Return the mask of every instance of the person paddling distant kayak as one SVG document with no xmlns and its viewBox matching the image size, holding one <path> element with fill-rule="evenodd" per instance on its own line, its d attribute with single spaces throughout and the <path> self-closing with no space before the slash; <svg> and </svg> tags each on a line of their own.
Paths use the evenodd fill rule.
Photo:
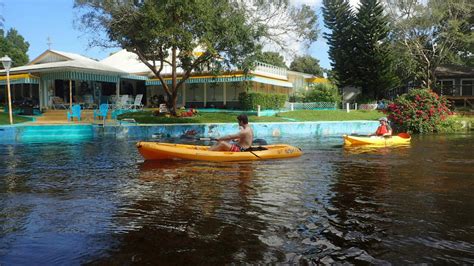
<svg viewBox="0 0 474 266">
<path fill-rule="evenodd" d="M 379 136 L 391 136 L 392 134 L 392 130 L 388 123 L 388 121 L 386 117 L 383 117 L 379 119 L 380 125 L 377 129 L 374 135 Z"/>
<path fill-rule="evenodd" d="M 213 146 L 208 150 L 212 151 L 224 151 L 239 152 L 244 151 L 249 148 L 250 148 L 253 142 L 253 132 L 248 122 L 248 117 L 244 114 L 240 114 L 237 118 L 239 125 L 241 129 L 239 133 L 232 135 L 225 136 L 217 139 L 218 143 Z M 238 139 L 238 144 L 232 144 L 227 142 L 234 139 Z"/>
</svg>

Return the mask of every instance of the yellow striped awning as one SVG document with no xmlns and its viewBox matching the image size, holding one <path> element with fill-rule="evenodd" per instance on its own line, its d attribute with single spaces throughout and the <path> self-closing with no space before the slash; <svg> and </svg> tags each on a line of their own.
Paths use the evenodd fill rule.
<svg viewBox="0 0 474 266">
<path fill-rule="evenodd" d="M 321 77 L 317 77 L 315 78 L 308 78 L 307 77 L 306 82 L 311 83 L 329 83 L 329 80 L 326 78 Z"/>
<path fill-rule="evenodd" d="M 10 80 L 10 84 L 39 84 L 39 77 L 29 74 L 15 74 L 9 76 Z M 7 77 L 6 75 L 4 76 L 0 76 L 0 85 L 6 85 L 7 83 Z"/>
</svg>

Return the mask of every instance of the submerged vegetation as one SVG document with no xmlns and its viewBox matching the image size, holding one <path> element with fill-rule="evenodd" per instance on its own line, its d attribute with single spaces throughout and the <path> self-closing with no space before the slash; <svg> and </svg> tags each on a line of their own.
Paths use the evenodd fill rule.
<svg viewBox="0 0 474 266">
<path fill-rule="evenodd" d="M 259 117 L 252 113 L 248 114 L 250 122 L 284 122 L 323 121 L 338 121 L 361 120 L 375 120 L 381 116 L 381 113 L 377 111 L 351 111 L 350 113 L 340 110 L 297 110 L 299 111 L 287 112 L 281 112 L 274 116 L 263 116 Z M 191 117 L 177 117 L 161 115 L 155 116 L 150 110 L 141 112 L 127 113 L 119 116 L 119 119 L 134 119 L 137 123 L 154 124 L 164 124 L 187 123 L 236 123 L 236 116 L 240 113 L 234 112 L 230 112 L 210 113 L 202 112 L 195 116 Z"/>
</svg>

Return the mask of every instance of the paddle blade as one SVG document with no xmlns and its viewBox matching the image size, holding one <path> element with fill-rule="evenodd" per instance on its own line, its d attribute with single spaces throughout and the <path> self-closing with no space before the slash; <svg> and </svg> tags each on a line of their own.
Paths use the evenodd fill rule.
<svg viewBox="0 0 474 266">
<path fill-rule="evenodd" d="M 406 139 L 411 138 L 410 134 L 406 133 L 400 133 L 396 136 L 402 137 L 400 138 L 405 138 Z"/>
</svg>

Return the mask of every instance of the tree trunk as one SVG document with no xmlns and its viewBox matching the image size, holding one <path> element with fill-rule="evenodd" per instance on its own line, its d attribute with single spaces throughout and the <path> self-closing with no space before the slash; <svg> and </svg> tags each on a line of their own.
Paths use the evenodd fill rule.
<svg viewBox="0 0 474 266">
<path fill-rule="evenodd" d="M 176 47 L 172 47 L 172 59 L 171 57 L 172 63 L 172 75 L 171 94 L 168 100 L 168 108 L 170 112 L 173 116 L 177 116 L 176 109 L 177 88 L 177 76 L 176 65 L 177 49 Z"/>
</svg>

